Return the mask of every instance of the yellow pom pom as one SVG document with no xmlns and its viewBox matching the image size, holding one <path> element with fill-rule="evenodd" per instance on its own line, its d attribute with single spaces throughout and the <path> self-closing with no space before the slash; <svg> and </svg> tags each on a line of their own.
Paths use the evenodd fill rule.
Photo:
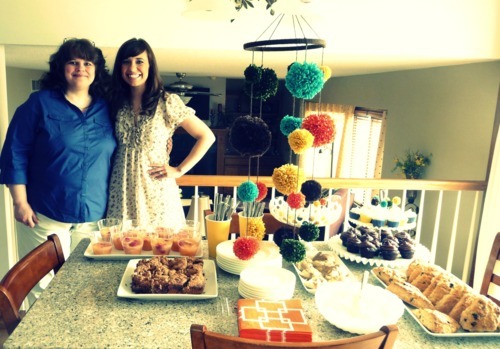
<svg viewBox="0 0 500 349">
<path fill-rule="evenodd" d="M 320 68 L 323 73 L 324 77 L 324 81 L 326 81 L 331 77 L 332 73 L 332 71 L 330 67 L 326 66 L 322 65 L 324 66 L 320 66 Z"/>
<path fill-rule="evenodd" d="M 314 141 L 314 137 L 311 132 L 305 129 L 297 129 L 290 133 L 288 137 L 288 142 L 292 150 L 297 154 L 303 154 L 307 150 L 312 147 Z"/>
<path fill-rule="evenodd" d="M 247 236 L 255 237 L 255 238 L 262 241 L 265 235 L 265 225 L 262 219 L 260 218 L 249 218 L 248 223 L 247 232 Z"/>
<path fill-rule="evenodd" d="M 299 170 L 298 166 L 291 164 L 285 164 L 278 168 L 275 168 L 273 172 L 272 179 L 275 187 L 281 194 L 288 195 L 293 192 L 298 191 L 304 182 L 305 178 L 304 172 Z"/>
</svg>

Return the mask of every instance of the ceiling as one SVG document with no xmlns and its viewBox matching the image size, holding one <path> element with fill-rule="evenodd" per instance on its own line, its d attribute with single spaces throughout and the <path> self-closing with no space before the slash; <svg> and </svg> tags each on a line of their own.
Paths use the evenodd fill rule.
<svg viewBox="0 0 500 349">
<path fill-rule="evenodd" d="M 0 45 L 4 45 L 6 66 L 46 70 L 49 55 L 55 51 L 65 37 L 87 37 L 102 48 L 110 68 L 113 64 L 117 49 L 122 43 L 132 37 L 145 38 L 154 49 L 162 75 L 172 75 L 176 72 L 185 72 L 192 76 L 231 77 L 242 77 L 244 69 L 252 62 L 273 68 L 281 79 L 285 76 L 287 66 L 295 60 L 322 63 L 332 68 L 334 76 L 346 76 L 459 64 L 500 60 L 500 0 L 282 0 L 278 0 L 286 14 L 273 35 L 266 29 L 279 14 L 272 16 L 265 8 L 265 0 L 253 0 L 256 8 L 240 11 L 234 20 L 203 20 L 189 18 L 183 14 L 188 0 L 89 0 L 73 3 L 60 0 L 2 0 L 2 10 L 0 14 Z M 306 37 L 325 39 L 326 49 L 304 51 L 252 53 L 243 49 L 243 43 L 266 39 L 294 38 L 292 15 L 298 11 L 309 24 L 302 24 Z"/>
</svg>

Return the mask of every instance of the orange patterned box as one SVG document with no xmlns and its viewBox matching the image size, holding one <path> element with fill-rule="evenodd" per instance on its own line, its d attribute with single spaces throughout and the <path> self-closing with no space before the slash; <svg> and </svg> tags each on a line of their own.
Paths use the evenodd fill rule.
<svg viewBox="0 0 500 349">
<path fill-rule="evenodd" d="M 305 317 L 300 300 L 296 299 L 277 301 L 271 301 L 251 299 L 240 299 L 238 302 L 238 317 L 239 337 L 246 338 L 282 342 L 312 342 L 312 330 Z"/>
</svg>

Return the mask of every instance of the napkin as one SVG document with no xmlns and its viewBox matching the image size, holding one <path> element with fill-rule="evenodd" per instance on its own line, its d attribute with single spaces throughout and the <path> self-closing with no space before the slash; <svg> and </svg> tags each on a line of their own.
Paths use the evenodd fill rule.
<svg viewBox="0 0 500 349">
<path fill-rule="evenodd" d="M 297 299 L 274 301 L 251 299 L 238 299 L 238 320 L 239 336 L 245 338 L 279 342 L 312 342 L 312 330 L 305 317 L 301 302 Z"/>
</svg>

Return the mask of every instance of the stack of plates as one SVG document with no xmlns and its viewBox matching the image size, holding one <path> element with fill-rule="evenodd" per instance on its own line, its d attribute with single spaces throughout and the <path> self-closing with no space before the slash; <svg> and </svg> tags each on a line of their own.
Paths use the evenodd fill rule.
<svg viewBox="0 0 500 349">
<path fill-rule="evenodd" d="M 291 299 L 295 290 L 296 278 L 294 273 L 281 267 L 259 266 L 251 266 L 242 271 L 240 278 L 238 289 L 240 295 L 245 298 L 272 300 L 282 300 Z"/>
<path fill-rule="evenodd" d="M 260 249 L 250 260 L 242 260 L 234 255 L 233 248 L 234 240 L 229 240 L 221 243 L 216 247 L 216 261 L 218 266 L 222 269 L 232 274 L 239 275 L 246 267 L 258 265 L 276 267 L 282 268 L 282 258 L 277 245 L 273 242 L 265 241 L 261 241 Z"/>
</svg>

